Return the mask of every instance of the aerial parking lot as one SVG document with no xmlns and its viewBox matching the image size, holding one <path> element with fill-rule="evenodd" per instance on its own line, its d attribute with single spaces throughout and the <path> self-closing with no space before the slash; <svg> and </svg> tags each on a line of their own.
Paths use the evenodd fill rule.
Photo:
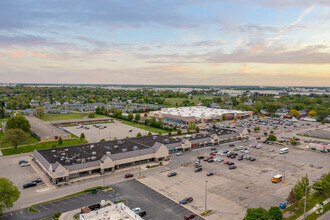
<svg viewBox="0 0 330 220">
<path fill-rule="evenodd" d="M 122 139 L 128 137 L 136 137 L 139 132 L 143 135 L 147 135 L 148 131 L 123 124 L 117 121 L 114 121 L 114 123 L 107 123 L 101 124 L 103 123 L 97 124 L 101 127 L 94 127 L 97 125 L 84 125 L 84 127 L 75 126 L 71 127 L 65 127 L 65 131 L 66 130 L 78 136 L 79 137 L 83 132 L 85 135 L 86 140 L 90 143 L 98 142 L 103 139 L 108 140 L 112 139 L 111 140 L 115 137 L 118 139 Z"/>
<path fill-rule="evenodd" d="M 246 154 L 257 159 L 254 161 L 244 159 L 239 161 L 238 157 L 234 158 L 228 158 L 224 156 L 217 155 L 213 158 L 221 158 L 225 160 L 221 162 L 214 161 L 210 163 L 200 160 L 203 170 L 200 172 L 194 172 L 197 151 L 189 152 L 185 153 L 181 156 L 172 155 L 172 165 L 162 172 L 142 179 L 140 180 L 144 183 L 174 200 L 179 201 L 186 197 L 193 197 L 193 202 L 185 205 L 200 215 L 205 209 L 205 188 L 207 183 L 207 209 L 214 210 L 206 219 L 242 219 L 245 214 L 245 210 L 250 207 L 264 207 L 277 206 L 282 202 L 286 201 L 289 192 L 298 179 L 307 174 L 311 183 L 328 172 L 330 168 L 329 157 L 325 154 L 318 153 L 291 148 L 288 154 L 279 154 L 279 150 L 284 146 L 261 144 L 261 149 L 249 147 L 252 144 L 257 144 L 255 140 L 247 143 L 235 143 L 235 147 L 229 147 L 229 144 L 225 144 L 215 147 L 219 151 L 232 150 L 238 146 L 245 146 L 250 153 Z M 272 177 L 277 174 L 284 175 L 284 166 L 285 168 L 285 182 L 276 183 L 272 183 Z M 211 149 L 198 149 L 199 155 L 210 156 Z M 230 170 L 224 161 L 233 161 L 238 168 Z M 169 178 L 167 174 L 172 171 L 176 171 L 177 175 Z M 213 176 L 205 176 L 209 172 L 215 173 Z M 241 155 L 241 151 L 234 151 Z M 271 153 L 270 149 L 275 149 Z"/>
</svg>

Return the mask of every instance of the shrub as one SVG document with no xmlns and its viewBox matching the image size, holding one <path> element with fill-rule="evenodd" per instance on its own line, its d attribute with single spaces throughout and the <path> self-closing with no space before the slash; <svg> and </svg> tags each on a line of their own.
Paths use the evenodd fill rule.
<svg viewBox="0 0 330 220">
<path fill-rule="evenodd" d="M 61 214 L 62 213 L 59 212 L 55 213 L 54 217 L 55 216 L 57 218 L 59 218 Z"/>
<path fill-rule="evenodd" d="M 146 168 L 150 168 L 150 165 L 147 165 Z"/>
</svg>

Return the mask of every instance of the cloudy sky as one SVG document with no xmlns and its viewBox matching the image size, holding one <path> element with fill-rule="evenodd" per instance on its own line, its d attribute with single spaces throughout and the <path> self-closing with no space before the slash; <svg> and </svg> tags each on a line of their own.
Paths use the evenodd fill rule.
<svg viewBox="0 0 330 220">
<path fill-rule="evenodd" d="M 330 86 L 330 1 L 326 0 L 156 0 L 94 0 L 0 0 L 0 82 L 45 83 L 166 84 L 240 85 Z"/>
</svg>

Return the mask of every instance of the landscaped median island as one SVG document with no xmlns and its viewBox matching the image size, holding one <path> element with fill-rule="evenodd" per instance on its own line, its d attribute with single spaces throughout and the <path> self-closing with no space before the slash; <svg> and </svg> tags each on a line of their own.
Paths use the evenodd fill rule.
<svg viewBox="0 0 330 220">
<path fill-rule="evenodd" d="M 205 216 L 210 213 L 212 212 L 212 210 L 208 210 L 200 214 L 201 216 Z"/>
<path fill-rule="evenodd" d="M 48 113 L 41 117 L 41 119 L 44 121 L 52 121 L 63 120 L 80 119 L 88 118 L 88 114 L 90 113 L 78 113 L 60 114 L 56 114 Z M 97 114 L 94 114 L 95 118 L 103 117 L 107 117 L 106 116 Z"/>
<path fill-rule="evenodd" d="M 85 144 L 88 143 L 84 138 L 83 140 L 77 139 L 69 139 L 67 140 L 63 140 L 62 144 L 60 146 L 58 142 L 58 141 L 45 142 L 41 143 L 34 144 L 23 146 L 19 146 L 16 150 L 14 147 L 10 148 L 3 149 L 1 150 L 3 155 L 5 156 L 17 154 L 24 153 L 32 152 L 33 150 L 37 150 L 53 148 L 60 147 L 75 145 Z"/>
<path fill-rule="evenodd" d="M 31 213 L 36 213 L 40 211 L 36 209 L 34 209 L 34 207 L 51 202 L 52 202 L 75 196 L 83 194 L 90 192 L 94 192 L 98 190 L 109 190 L 110 187 L 106 187 L 99 186 L 95 187 L 89 188 L 79 192 L 72 194 L 59 198 L 44 202 L 36 204 L 33 205 L 29 207 L 28 211 Z"/>
</svg>

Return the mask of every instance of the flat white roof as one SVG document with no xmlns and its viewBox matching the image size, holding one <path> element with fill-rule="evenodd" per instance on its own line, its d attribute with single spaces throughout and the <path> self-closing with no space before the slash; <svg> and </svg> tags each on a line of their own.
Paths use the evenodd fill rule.
<svg viewBox="0 0 330 220">
<path fill-rule="evenodd" d="M 192 107 L 188 107 L 168 108 L 163 108 L 160 110 L 155 112 L 163 114 L 177 115 L 178 116 L 189 117 L 193 116 L 199 118 L 205 118 L 218 117 L 223 115 L 224 114 L 234 113 L 239 114 L 247 114 L 251 113 L 247 111 L 234 110 L 220 109 L 210 108 L 202 106 L 194 106 Z"/>
</svg>

